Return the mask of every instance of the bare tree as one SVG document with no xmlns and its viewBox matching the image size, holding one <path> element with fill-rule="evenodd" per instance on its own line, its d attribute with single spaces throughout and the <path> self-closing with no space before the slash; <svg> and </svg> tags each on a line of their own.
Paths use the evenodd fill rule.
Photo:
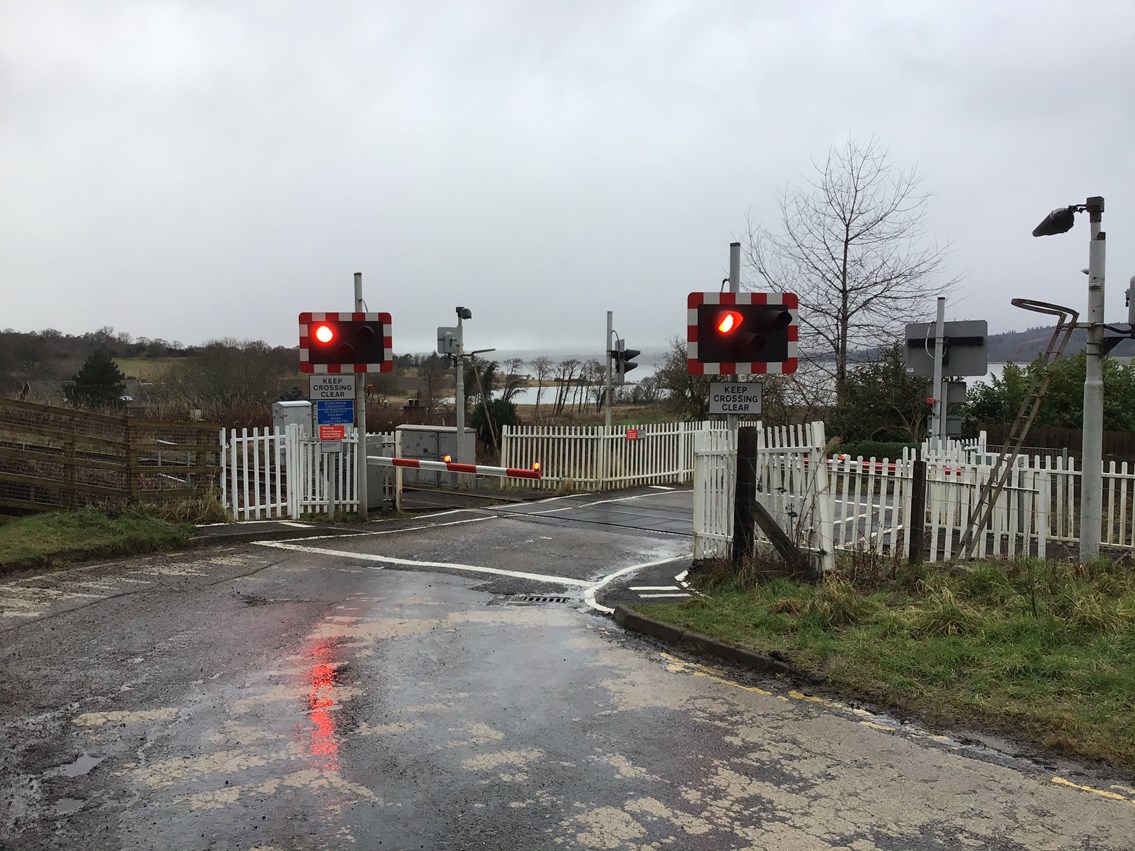
<svg viewBox="0 0 1135 851">
<path fill-rule="evenodd" d="M 500 398 L 507 402 L 511 402 L 517 394 L 525 388 L 528 378 L 527 374 L 521 371 L 525 361 L 520 358 L 510 358 L 503 361 L 504 370 L 501 376 L 503 381 Z"/>
<path fill-rule="evenodd" d="M 270 348 L 261 341 L 243 341 L 227 338 L 209 342 L 198 349 L 195 357 L 177 363 L 167 369 L 164 377 L 167 391 L 173 399 L 200 406 L 205 404 L 228 405 L 243 402 L 269 402 L 277 397 L 293 366 L 287 350 Z"/>
<path fill-rule="evenodd" d="M 544 388 L 544 383 L 551 374 L 553 367 L 552 359 L 546 355 L 542 355 L 532 360 L 530 364 L 536 377 L 537 383 L 534 414 L 538 416 L 541 398 Z"/>
<path fill-rule="evenodd" d="M 448 358 L 433 353 L 421 359 L 418 365 L 418 373 L 422 386 L 420 397 L 422 405 L 426 408 L 429 419 L 432 423 L 439 407 L 439 403 L 443 388 L 454 382 L 451 375 L 452 366 Z"/>
<path fill-rule="evenodd" d="M 876 348 L 890 344 L 899 334 L 904 324 L 930 312 L 935 298 L 951 289 L 958 279 L 941 280 L 939 274 L 948 250 L 926 236 L 925 220 L 929 196 L 916 169 L 902 170 L 891 162 L 888 151 L 875 139 L 863 142 L 851 137 L 841 146 L 832 146 L 823 164 L 814 164 L 816 176 L 804 189 L 785 190 L 778 199 L 780 212 L 779 233 L 749 221 L 746 263 L 760 281 L 757 287 L 797 293 L 800 299 L 799 321 L 802 358 L 810 358 L 833 379 L 837 406 L 846 398 L 849 358 L 856 348 Z"/>
<path fill-rule="evenodd" d="M 685 418 L 692 420 L 704 420 L 708 418 L 709 396 L 709 386 L 714 376 L 693 375 L 688 371 L 687 342 L 679 337 L 674 337 L 669 340 L 670 347 L 664 356 L 655 374 L 660 388 L 665 395 L 667 406 Z"/>
<path fill-rule="evenodd" d="M 566 359 L 555 366 L 553 378 L 558 384 L 553 412 L 554 417 L 560 415 L 568 403 L 576 374 L 576 370 L 581 366 L 580 361 L 576 359 Z"/>
</svg>

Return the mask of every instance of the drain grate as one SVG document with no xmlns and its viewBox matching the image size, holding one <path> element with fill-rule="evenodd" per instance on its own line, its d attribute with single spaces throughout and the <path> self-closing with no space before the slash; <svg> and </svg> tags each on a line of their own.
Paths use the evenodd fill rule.
<svg viewBox="0 0 1135 851">
<path fill-rule="evenodd" d="M 564 596 L 532 595 L 516 595 L 511 601 L 515 603 L 569 603 L 571 598 Z"/>
</svg>

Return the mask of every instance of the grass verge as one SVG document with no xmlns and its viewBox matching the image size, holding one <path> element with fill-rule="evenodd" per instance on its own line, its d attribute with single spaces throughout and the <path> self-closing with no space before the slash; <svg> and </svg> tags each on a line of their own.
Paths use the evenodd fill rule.
<svg viewBox="0 0 1135 851">
<path fill-rule="evenodd" d="M 1135 574 L 1130 568 L 1101 562 L 1090 566 L 1022 559 L 1016 562 L 908 570 L 896 565 L 885 571 L 847 565 L 817 585 L 751 572 L 739 576 L 721 565 L 691 575 L 708 595 L 679 605 L 638 605 L 635 610 L 656 619 L 760 652 L 779 651 L 796 665 L 824 676 L 830 691 L 861 697 L 887 709 L 918 716 L 933 724 L 970 726 L 1023 737 L 1043 747 L 1135 771 Z"/>
<path fill-rule="evenodd" d="M 191 528 L 190 524 L 174 522 L 143 514 L 124 513 L 109 514 L 89 509 L 75 511 L 57 512 L 3 519 L 0 523 L 0 569 L 46 564 L 62 559 L 109 557 L 170 549 L 187 545 Z"/>
</svg>

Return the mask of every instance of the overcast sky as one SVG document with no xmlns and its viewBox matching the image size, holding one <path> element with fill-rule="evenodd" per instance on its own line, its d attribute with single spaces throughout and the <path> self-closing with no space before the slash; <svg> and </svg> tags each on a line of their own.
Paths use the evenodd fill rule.
<svg viewBox="0 0 1135 851">
<path fill-rule="evenodd" d="M 928 223 L 936 241 L 954 244 L 944 272 L 965 278 L 948 305 L 948 319 L 987 319 L 992 333 L 1040 325 L 1044 320 L 1009 306 L 1022 296 L 1086 309 L 1087 220 L 1063 236 L 1033 239 L 1030 231 L 1051 209 L 1103 194 L 1108 238 L 1107 319 L 1125 322 L 1124 294 L 1135 265 L 1135 1 L 957 0 L 586 2 L 551 0 L 292 2 L 285 0 L 0 0 L 0 327 L 79 334 L 102 327 L 191 345 L 225 337 L 295 346 L 299 311 L 352 309 L 354 271 L 362 272 L 368 307 L 392 313 L 395 351 L 429 351 L 438 325 L 454 325 L 456 305 L 470 307 L 466 346 L 508 349 L 603 345 L 607 310 L 630 347 L 653 349 L 684 333 L 687 292 L 718 289 L 728 269 L 728 243 L 744 234 L 747 216 L 775 224 L 777 191 L 807 180 L 813 163 L 850 135 L 881 140 L 900 167 L 917 167 L 933 190 Z"/>
</svg>

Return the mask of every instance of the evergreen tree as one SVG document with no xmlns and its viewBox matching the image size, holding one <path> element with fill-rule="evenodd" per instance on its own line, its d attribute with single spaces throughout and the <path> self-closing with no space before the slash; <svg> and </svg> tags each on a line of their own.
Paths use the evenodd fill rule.
<svg viewBox="0 0 1135 851">
<path fill-rule="evenodd" d="M 926 379 L 906 374 L 903 347 L 897 343 L 881 351 L 882 358 L 877 362 L 854 367 L 848 372 L 844 402 L 835 413 L 834 429 L 846 443 L 873 441 L 915 443 L 923 437 L 929 413 Z"/>
<path fill-rule="evenodd" d="M 1044 365 L 1040 357 L 1023 367 L 1012 363 L 1005 364 L 1001 376 L 993 376 L 990 384 L 978 383 L 968 392 L 966 420 L 968 433 L 975 433 L 984 425 L 1014 422 L 1031 382 Z M 1081 428 L 1083 417 L 1083 392 L 1086 370 L 1086 353 L 1080 352 L 1056 362 L 1052 367 L 1050 385 L 1033 425 L 1044 427 Z M 1112 358 L 1105 358 L 1102 367 L 1104 389 L 1103 426 L 1105 430 L 1135 431 L 1135 364 L 1124 364 Z"/>
<path fill-rule="evenodd" d="M 71 405 L 99 408 L 115 405 L 123 394 L 125 387 L 125 377 L 107 350 L 99 349 L 88 357 L 78 372 L 72 376 L 72 382 L 64 386 L 65 397 Z"/>
</svg>

